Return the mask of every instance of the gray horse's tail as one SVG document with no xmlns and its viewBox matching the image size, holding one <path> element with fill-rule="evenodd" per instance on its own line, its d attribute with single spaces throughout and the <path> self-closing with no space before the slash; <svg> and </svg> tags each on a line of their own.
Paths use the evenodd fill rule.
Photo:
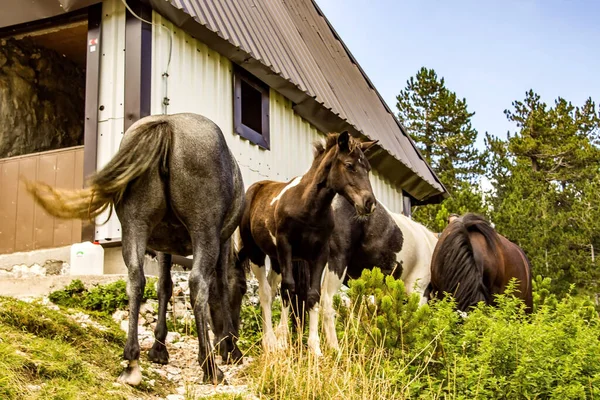
<svg viewBox="0 0 600 400">
<path fill-rule="evenodd" d="M 27 190 L 31 193 L 36 201 L 50 214 L 56 217 L 68 219 L 93 219 L 109 207 L 112 214 L 113 206 L 122 201 L 124 193 L 129 183 L 140 177 L 153 168 L 157 167 L 161 168 L 162 173 L 166 173 L 168 166 L 168 157 L 172 139 L 172 129 L 168 121 L 162 118 L 143 122 L 134 129 L 130 129 L 126 135 L 131 136 L 121 146 L 116 154 L 105 167 L 91 176 L 88 181 L 88 188 L 73 190 L 55 189 L 45 183 L 26 181 Z"/>
<path fill-rule="evenodd" d="M 308 294 L 310 287 L 310 268 L 309 263 L 303 260 L 297 260 L 292 262 L 292 266 L 296 295 L 291 299 L 291 308 L 292 312 L 291 315 L 294 322 L 297 323 L 302 330 L 304 326 L 305 317 L 308 311 L 307 306 L 308 298 Z"/>
<path fill-rule="evenodd" d="M 492 251 L 497 252 L 496 233 L 489 223 L 481 217 L 475 214 L 468 214 L 449 225 L 450 232 L 439 243 L 438 255 L 431 265 L 432 277 L 436 271 L 440 281 L 436 289 L 453 294 L 456 300 L 458 309 L 466 312 L 471 307 L 482 301 L 489 304 L 491 300 L 490 291 L 484 282 L 484 262 L 475 258 L 473 248 L 469 234 L 474 231 L 483 235 L 488 245 Z"/>
</svg>

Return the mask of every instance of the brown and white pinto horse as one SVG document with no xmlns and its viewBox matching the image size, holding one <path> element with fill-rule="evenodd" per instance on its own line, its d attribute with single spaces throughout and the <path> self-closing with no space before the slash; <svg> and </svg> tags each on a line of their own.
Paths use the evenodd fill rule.
<svg viewBox="0 0 600 400">
<path fill-rule="evenodd" d="M 369 179 L 370 165 L 363 152 L 377 142 L 360 142 L 352 138 L 346 131 L 340 134 L 328 134 L 325 143 L 315 143 L 315 155 L 311 167 L 303 176 L 299 176 L 288 182 L 260 181 L 249 187 L 246 193 L 246 204 L 239 230 L 241 241 L 241 247 L 238 253 L 238 265 L 247 265 L 248 260 L 259 283 L 259 294 L 263 315 L 263 345 L 267 351 L 284 345 L 287 341 L 290 299 L 296 304 L 295 296 L 306 300 L 306 308 L 309 312 L 311 332 L 307 344 L 316 355 L 321 353 L 317 331 L 319 305 L 322 273 L 329 256 L 329 239 L 334 227 L 334 218 L 331 205 L 335 195 L 339 194 L 352 204 L 359 216 L 367 216 L 375 212 L 376 202 Z M 271 304 L 280 281 L 283 303 L 279 345 L 272 328 Z M 305 260 L 309 265 L 308 274 L 303 275 L 301 281 L 294 280 L 293 260 Z M 268 278 L 265 269 L 265 256 L 269 256 L 272 268 Z"/>
<path fill-rule="evenodd" d="M 449 224 L 442 233 L 435 248 L 431 264 L 431 280 L 427 291 L 430 298 L 443 296 L 444 292 L 452 294 L 457 302 L 457 308 L 464 312 L 481 301 L 491 305 L 494 301 L 493 295 L 504 293 L 507 285 L 512 278 L 518 279 L 516 295 L 525 302 L 527 313 L 532 311 L 532 281 L 529 261 L 521 248 L 496 232 L 489 222 L 479 215 L 468 213 L 461 217 L 453 215 L 449 218 Z"/>
</svg>

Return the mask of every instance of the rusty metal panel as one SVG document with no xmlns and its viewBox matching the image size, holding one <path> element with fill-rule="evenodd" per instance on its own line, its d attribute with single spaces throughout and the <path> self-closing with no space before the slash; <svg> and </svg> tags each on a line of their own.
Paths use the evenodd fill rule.
<svg viewBox="0 0 600 400">
<path fill-rule="evenodd" d="M 417 148 L 396 119 L 368 78 L 315 3 L 310 0 L 241 0 L 233 2 L 226 0 L 170 0 L 171 4 L 191 16 L 201 25 L 236 47 L 250 58 L 256 60 L 319 103 L 326 112 L 341 118 L 367 137 L 379 140 L 379 147 L 385 150 L 388 158 L 394 157 L 407 167 L 408 175 L 398 169 L 386 168 L 385 175 L 394 177 L 396 186 L 409 186 L 415 196 L 424 198 L 446 191 L 430 168 L 423 160 Z M 156 0 L 149 0 L 153 6 L 184 24 L 188 23 Z"/>
<path fill-rule="evenodd" d="M 35 206 L 33 198 L 27 192 L 23 182 L 19 182 L 17 193 L 18 198 L 17 209 L 16 228 L 15 251 L 26 251 L 33 250 L 33 238 L 34 210 Z M 19 176 L 29 180 L 36 180 L 37 170 L 37 165 L 38 157 L 25 157 L 19 160 Z"/>
<path fill-rule="evenodd" d="M 17 199 L 19 170 L 19 166 L 18 162 L 3 162 L 0 159 L 0 249 L 0 254 L 5 253 L 11 253 L 15 251 L 16 220 L 17 212 Z"/>
<path fill-rule="evenodd" d="M 74 177 L 73 186 L 75 188 L 82 188 L 84 181 L 83 177 L 84 165 L 84 153 L 83 149 L 80 151 L 75 151 Z M 77 243 L 82 241 L 83 225 L 81 220 L 72 220 L 71 239 L 70 243 Z"/>
<path fill-rule="evenodd" d="M 74 220 L 62 220 L 51 217 L 40 207 L 34 203 L 33 199 L 26 190 L 24 184 L 20 181 L 20 177 L 44 182 L 53 186 L 68 189 L 82 188 L 83 164 L 83 145 L 70 148 L 22 156 L 0 160 L 0 221 L 0 254 L 54 247 L 67 245 L 81 241 L 81 222 Z"/>
<path fill-rule="evenodd" d="M 41 206 L 36 204 L 34 211 L 34 248 L 44 248 L 53 247 L 54 241 L 54 218 L 44 211 Z M 58 154 L 54 153 L 44 154 L 39 156 L 37 167 L 37 180 L 56 187 L 56 167 Z"/>
<path fill-rule="evenodd" d="M 55 186 L 61 188 L 73 188 L 75 180 L 75 154 L 72 152 L 65 152 L 57 154 L 56 169 L 56 180 Z M 55 219 L 54 228 L 54 248 L 71 244 L 72 230 L 73 220 Z M 79 170 L 78 173 L 82 173 Z"/>
</svg>

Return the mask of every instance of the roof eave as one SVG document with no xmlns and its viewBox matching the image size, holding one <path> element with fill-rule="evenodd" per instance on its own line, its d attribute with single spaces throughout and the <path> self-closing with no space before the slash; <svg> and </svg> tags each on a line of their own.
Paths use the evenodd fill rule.
<svg viewBox="0 0 600 400">
<path fill-rule="evenodd" d="M 356 137 L 367 139 L 365 135 L 347 121 L 341 118 L 295 85 L 275 72 L 255 58 L 197 21 L 193 17 L 164 0 L 143 0 L 155 10 L 181 29 L 208 45 L 213 49 L 248 71 L 290 100 L 294 103 L 294 111 L 321 131 L 326 132 L 347 130 Z M 435 202 L 439 196 L 447 197 L 447 191 L 438 178 L 439 189 L 432 185 L 405 165 L 386 150 L 378 146 L 369 151 L 368 157 L 371 163 L 393 185 L 402 189 L 421 202 Z"/>
</svg>

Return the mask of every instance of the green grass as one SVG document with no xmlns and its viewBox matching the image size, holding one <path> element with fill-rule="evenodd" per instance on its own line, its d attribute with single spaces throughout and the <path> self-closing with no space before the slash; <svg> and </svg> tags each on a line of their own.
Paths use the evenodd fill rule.
<svg viewBox="0 0 600 400">
<path fill-rule="evenodd" d="M 40 304 L 23 302 L 12 298 L 0 297 L 0 398 L 5 399 L 126 399 L 132 397 L 147 398 L 168 393 L 173 388 L 171 383 L 157 376 L 149 376 L 147 368 L 144 372 L 144 378 L 157 380 L 153 388 L 143 382 L 137 389 L 121 385 L 115 385 L 116 379 L 121 371 L 122 352 L 126 336 L 111 319 L 96 313 L 89 313 L 94 320 L 107 328 L 103 330 L 90 326 L 84 328 L 68 315 L 76 311 L 68 310 L 55 311 Z"/>
</svg>

